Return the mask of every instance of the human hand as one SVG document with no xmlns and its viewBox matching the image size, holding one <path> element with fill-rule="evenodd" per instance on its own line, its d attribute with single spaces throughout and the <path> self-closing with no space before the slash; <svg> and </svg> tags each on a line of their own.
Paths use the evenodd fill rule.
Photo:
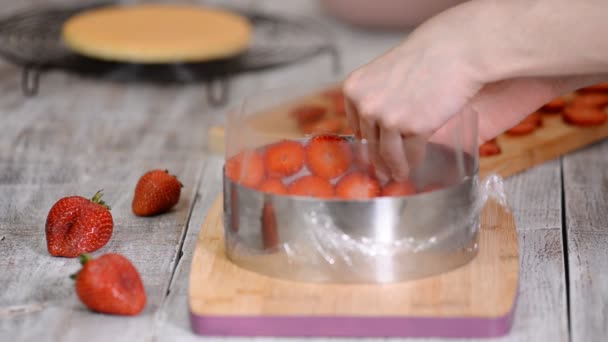
<svg viewBox="0 0 608 342">
<path fill-rule="evenodd" d="M 421 160 L 426 142 L 432 136 L 451 118 L 460 113 L 475 112 L 479 118 L 479 143 L 489 140 L 517 124 L 526 116 L 557 96 L 580 87 L 605 80 L 602 76 L 577 75 L 573 76 L 550 73 L 544 77 L 531 72 L 532 77 L 518 76 L 499 79 L 484 67 L 489 64 L 476 54 L 493 49 L 486 40 L 476 40 L 466 35 L 475 29 L 466 25 L 469 11 L 460 7 L 475 6 L 477 2 L 473 2 L 443 13 L 421 26 L 401 45 L 352 73 L 345 82 L 344 89 L 348 119 L 355 132 L 368 141 L 369 157 L 379 174 L 399 180 L 407 178 L 411 167 Z M 502 42 L 497 42 L 498 49 Z"/>
</svg>

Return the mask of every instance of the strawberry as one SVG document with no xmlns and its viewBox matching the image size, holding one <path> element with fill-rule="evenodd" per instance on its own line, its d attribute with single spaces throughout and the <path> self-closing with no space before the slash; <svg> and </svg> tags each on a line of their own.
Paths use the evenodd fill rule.
<svg viewBox="0 0 608 342">
<path fill-rule="evenodd" d="M 263 179 L 265 175 L 264 159 L 259 152 L 251 151 L 244 151 L 229 159 L 226 163 L 225 168 L 226 175 L 234 182 L 249 187 L 255 187 L 259 185 Z"/>
<path fill-rule="evenodd" d="M 483 157 L 488 156 L 497 155 L 501 153 L 501 149 L 499 145 L 497 143 L 495 139 L 488 141 L 479 146 L 479 155 Z"/>
<path fill-rule="evenodd" d="M 262 182 L 258 188 L 258 190 L 266 193 L 270 193 L 280 195 L 285 195 L 288 193 L 287 188 L 280 179 L 272 178 L 266 180 Z"/>
<path fill-rule="evenodd" d="M 398 181 L 391 181 L 383 187 L 382 192 L 382 196 L 405 196 L 412 195 L 416 193 L 415 185 L 408 181 L 396 182 Z"/>
<path fill-rule="evenodd" d="M 572 100 L 571 105 L 573 107 L 587 107 L 602 108 L 608 106 L 608 94 L 600 93 L 590 93 L 588 94 L 581 94 L 577 96 Z"/>
<path fill-rule="evenodd" d="M 270 203 L 265 203 L 262 210 L 261 222 L 262 230 L 262 237 L 264 248 L 267 250 L 272 250 L 276 248 L 279 243 L 279 239 L 277 226 L 276 217 L 274 206 Z"/>
<path fill-rule="evenodd" d="M 557 97 L 544 105 L 544 106 L 541 107 L 541 111 L 548 113 L 553 113 L 561 111 L 564 107 L 565 107 L 566 103 L 565 99 L 561 97 Z"/>
<path fill-rule="evenodd" d="M 513 127 L 507 131 L 505 132 L 509 135 L 516 135 L 514 136 L 526 135 L 532 133 L 536 130 L 537 126 L 535 124 L 527 122 L 523 122 Z"/>
<path fill-rule="evenodd" d="M 326 179 L 318 176 L 310 175 L 299 178 L 291 183 L 288 187 L 288 191 L 290 195 L 305 196 L 324 198 L 330 198 L 334 196 L 334 188 L 332 184 Z"/>
<path fill-rule="evenodd" d="M 341 133 L 344 129 L 346 125 L 346 121 L 344 119 L 336 117 L 327 118 L 311 124 L 304 125 L 302 128 L 303 133 L 308 134 L 337 134 Z"/>
<path fill-rule="evenodd" d="M 101 248 L 110 240 L 113 230 L 113 219 L 109 208 L 101 198 L 103 194 L 99 190 L 91 200 L 78 196 L 65 197 L 56 202 L 50 210 L 46 220 L 45 230 L 48 250 L 51 255 L 63 257 L 75 257 L 81 254 L 95 251 Z"/>
<path fill-rule="evenodd" d="M 299 142 L 284 140 L 268 147 L 265 156 L 265 165 L 268 175 L 274 177 L 288 177 L 300 171 L 304 165 L 305 159 L 305 149 Z"/>
<path fill-rule="evenodd" d="M 344 95 L 341 88 L 337 87 L 338 88 L 334 88 L 328 89 L 321 93 L 322 96 L 328 99 L 333 100 L 339 100 L 344 98 Z"/>
<path fill-rule="evenodd" d="M 608 83 L 602 83 L 598 84 L 582 88 L 578 90 L 578 92 L 585 93 L 593 92 L 597 92 L 601 93 L 604 92 L 608 92 Z"/>
<path fill-rule="evenodd" d="M 351 135 L 351 136 L 355 134 L 354 130 L 350 126 L 346 125 L 340 132 L 341 135 Z"/>
<path fill-rule="evenodd" d="M 364 199 L 376 197 L 380 195 L 381 191 L 380 185 L 375 179 L 360 172 L 353 172 L 343 177 L 336 185 L 336 196 L 345 199 Z"/>
<path fill-rule="evenodd" d="M 345 99 L 341 88 L 335 88 L 333 89 L 329 89 L 322 93 L 322 96 L 326 98 L 331 102 L 334 115 L 340 116 L 344 116 L 346 114 L 345 105 Z"/>
<path fill-rule="evenodd" d="M 605 111 L 596 107 L 569 106 L 564 109 L 563 115 L 563 119 L 568 123 L 576 126 L 580 126 L 584 127 L 589 126 L 599 126 L 604 124 L 607 120 L 607 115 Z"/>
<path fill-rule="evenodd" d="M 146 296 L 143 284 L 137 270 L 128 259 L 121 255 L 109 253 L 94 259 L 85 254 L 80 256 L 80 260 L 83 267 L 78 273 L 72 276 L 75 281 L 76 292 L 81 302 L 90 309 L 97 312 L 120 315 L 136 315 L 142 311 L 146 303 Z"/>
<path fill-rule="evenodd" d="M 144 174 L 139 180 L 136 186 L 134 196 L 132 203 L 132 210 L 135 215 L 140 216 L 151 216 L 161 214 L 169 210 L 178 203 L 183 185 L 179 181 L 176 176 L 169 174 L 168 170 L 153 170 Z"/>
<path fill-rule="evenodd" d="M 342 117 L 346 116 L 346 112 L 345 101 L 343 97 L 333 100 L 333 111 L 336 116 L 338 116 Z"/>
<path fill-rule="evenodd" d="M 315 175 L 328 179 L 332 179 L 345 173 L 350 168 L 353 158 L 351 149 L 347 140 L 338 136 L 328 135 L 320 135 L 312 138 L 308 143 L 306 149 L 306 163 L 310 171 Z"/>
<path fill-rule="evenodd" d="M 542 125 L 542 117 L 538 112 L 534 112 L 528 116 L 517 125 L 508 130 L 506 133 L 510 135 L 526 135 L 531 133 L 535 131 L 538 127 Z"/>
<path fill-rule="evenodd" d="M 537 126 L 542 126 L 542 117 L 540 113 L 538 112 L 534 112 L 522 120 L 522 123 L 529 123 L 533 124 Z"/>
<path fill-rule="evenodd" d="M 325 107 L 318 105 L 302 105 L 292 110 L 291 115 L 297 122 L 300 126 L 316 122 L 322 119 L 326 114 L 327 110 Z"/>
</svg>

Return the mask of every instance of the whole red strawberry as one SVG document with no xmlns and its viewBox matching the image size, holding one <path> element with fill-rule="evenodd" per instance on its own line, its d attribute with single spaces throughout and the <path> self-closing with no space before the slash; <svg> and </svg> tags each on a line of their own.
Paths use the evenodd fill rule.
<svg viewBox="0 0 608 342">
<path fill-rule="evenodd" d="M 80 259 L 83 266 L 79 272 L 71 277 L 75 279 L 75 285 L 77 294 L 82 303 L 92 310 L 103 313 L 121 315 L 135 315 L 142 311 L 146 303 L 146 296 L 143 284 L 137 270 L 129 260 L 122 255 L 109 253 L 93 259 L 88 255 L 81 255 Z"/>
<path fill-rule="evenodd" d="M 110 240 L 113 230 L 113 219 L 109 208 L 101 198 L 103 194 L 99 190 L 91 200 L 78 196 L 65 197 L 56 202 L 51 209 L 47 217 L 45 229 L 48 250 L 51 255 L 65 257 L 75 257 L 81 254 L 95 251 L 101 248 Z"/>
<path fill-rule="evenodd" d="M 139 180 L 136 187 L 132 205 L 132 210 L 135 215 L 140 216 L 151 216 L 163 213 L 169 210 L 178 203 L 183 185 L 179 181 L 174 175 L 169 174 L 168 170 L 152 170 L 143 175 Z"/>
</svg>

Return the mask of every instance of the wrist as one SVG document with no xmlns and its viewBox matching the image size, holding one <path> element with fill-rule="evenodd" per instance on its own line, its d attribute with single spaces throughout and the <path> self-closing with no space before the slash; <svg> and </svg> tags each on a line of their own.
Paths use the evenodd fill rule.
<svg viewBox="0 0 608 342">
<path fill-rule="evenodd" d="M 587 75 L 608 72 L 608 44 L 598 33 L 608 29 L 608 22 L 600 15 L 608 10 L 608 2 L 601 0 L 585 0 L 580 2 L 552 0 L 513 0 L 509 1 L 491 0 L 474 0 L 469 3 L 470 24 L 468 46 L 465 51 L 466 57 L 479 80 L 484 83 L 523 77 L 551 77 L 571 75 Z"/>
</svg>

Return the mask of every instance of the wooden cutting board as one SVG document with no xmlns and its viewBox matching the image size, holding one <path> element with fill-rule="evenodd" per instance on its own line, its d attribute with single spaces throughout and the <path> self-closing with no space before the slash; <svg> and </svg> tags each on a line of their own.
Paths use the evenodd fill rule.
<svg viewBox="0 0 608 342">
<path fill-rule="evenodd" d="M 502 176 L 507 177 L 608 137 L 608 121 L 601 126 L 591 127 L 579 127 L 566 124 L 559 113 L 543 115 L 543 126 L 531 134 L 522 136 L 512 136 L 504 134 L 496 138 L 502 152 L 498 155 L 480 158 L 480 167 L 482 175 L 492 172 L 496 172 Z M 262 135 L 266 135 L 270 141 L 277 137 L 290 138 L 302 137 L 303 133 L 299 129 L 295 120 L 289 114 L 295 107 L 306 104 L 317 104 L 329 107 L 329 100 L 320 94 L 328 89 L 323 89 L 317 93 L 293 101 L 250 118 L 248 122 L 251 128 Z M 225 129 L 221 126 L 210 127 L 208 138 L 208 145 L 210 150 L 216 153 L 224 153 Z M 331 111 L 328 115 L 334 115 Z"/>
<path fill-rule="evenodd" d="M 514 312 L 518 287 L 519 267 L 518 241 L 512 215 L 493 203 L 489 203 L 482 213 L 478 256 L 468 264 L 455 270 L 425 279 L 385 285 L 335 285 L 302 283 L 280 280 L 257 274 L 234 265 L 225 256 L 222 217 L 222 200 L 220 196 L 210 209 L 197 241 L 191 267 L 189 294 L 192 330 L 199 335 L 264 336 L 419 337 L 492 337 L 506 334 L 510 329 Z"/>
<path fill-rule="evenodd" d="M 403 337 L 493 337 L 507 334 L 510 330 L 516 303 L 519 274 L 518 241 L 512 215 L 493 203 L 489 203 L 482 213 L 478 256 L 470 263 L 453 271 L 423 279 L 388 285 L 365 285 L 309 284 L 286 281 L 257 274 L 234 265 L 225 257 L 222 218 L 222 201 L 219 197 L 209 212 L 197 241 L 190 276 L 190 307 L 192 328 L 195 333 L 203 335 L 268 336 Z M 494 172 L 506 177 L 602 139 L 608 136 L 608 123 L 601 126 L 584 128 L 565 124 L 560 114 L 543 115 L 543 126 L 527 136 L 502 135 L 496 139 L 502 150 L 502 154 L 480 158 L 480 170 L 482 175 Z M 272 141 L 278 138 L 295 138 L 303 136 L 290 114 L 292 108 L 304 104 L 329 105 L 321 90 L 317 93 L 266 111 L 247 120 L 249 127 Z M 213 151 L 223 152 L 225 133 L 223 127 L 213 127 L 209 133 L 209 146 Z"/>
</svg>

